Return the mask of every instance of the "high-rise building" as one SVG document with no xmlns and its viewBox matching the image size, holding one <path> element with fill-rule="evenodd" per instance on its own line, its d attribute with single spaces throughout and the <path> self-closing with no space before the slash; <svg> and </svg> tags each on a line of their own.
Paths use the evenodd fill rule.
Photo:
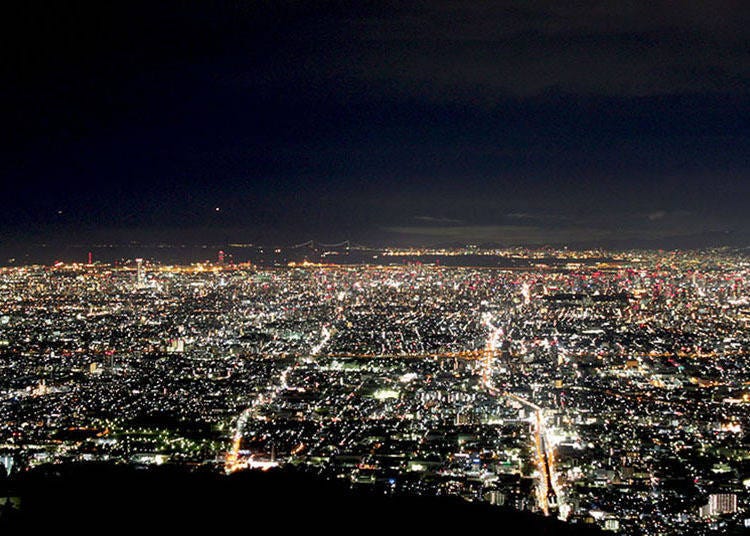
<svg viewBox="0 0 750 536">
<path fill-rule="evenodd" d="M 10 475 L 12 471 L 14 464 L 14 458 L 9 453 L 4 455 L 0 456 L 0 463 L 3 467 L 6 475 Z"/>
<path fill-rule="evenodd" d="M 143 258 L 137 258 L 135 259 L 137 267 L 136 286 L 138 288 L 143 288 L 145 285 L 145 273 L 143 263 Z"/>
<path fill-rule="evenodd" d="M 604 526 L 605 530 L 616 532 L 619 531 L 620 526 L 619 521 L 616 517 L 609 517 L 605 519 Z"/>
<path fill-rule="evenodd" d="M 705 517 L 714 516 L 724 514 L 732 514 L 737 512 L 737 495 L 734 493 L 715 493 L 709 495 L 709 500 L 707 504 L 700 508 L 700 516 Z"/>
<path fill-rule="evenodd" d="M 175 338 L 169 339 L 166 351 L 170 353 L 180 353 L 184 352 L 185 345 L 185 341 L 182 337 Z"/>
<path fill-rule="evenodd" d="M 709 495 L 709 505 L 713 513 L 723 514 L 726 513 L 735 513 L 737 510 L 737 495 L 733 493 L 719 493 Z"/>
<path fill-rule="evenodd" d="M 527 305 L 531 302 L 531 288 L 528 282 L 524 282 L 522 285 L 521 289 L 521 293 L 523 298 L 523 302 L 526 306 Z"/>
</svg>

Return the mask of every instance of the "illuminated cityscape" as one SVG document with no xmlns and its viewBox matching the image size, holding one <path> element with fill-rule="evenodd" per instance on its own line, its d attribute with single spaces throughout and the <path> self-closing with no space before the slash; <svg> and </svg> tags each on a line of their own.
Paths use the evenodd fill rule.
<svg viewBox="0 0 750 536">
<path fill-rule="evenodd" d="M 0 534 L 203 534 L 272 531 L 288 534 L 441 534 L 485 531 L 505 535 L 733 536 L 750 533 L 750 9 L 736 0 L 492 0 L 85 1 L 9 1 L 2 8 L 0 211 Z"/>
<path fill-rule="evenodd" d="M 396 250 L 367 252 L 378 264 L 324 264 L 318 260 L 355 255 L 347 245 L 335 250 L 318 251 L 316 261 L 291 261 L 267 267 L 219 262 L 169 266 L 139 258 L 125 262 L 3 268 L 0 272 L 0 396 L 0 459 L 11 476 L 44 464 L 103 461 L 141 466 L 172 464 L 229 473 L 245 469 L 296 468 L 320 477 L 392 495 L 451 496 L 523 510 L 624 534 L 710 534 L 750 525 L 750 374 L 748 346 L 750 260 L 744 252 L 726 249 L 685 252 L 529 250 L 403 250 L 413 260 L 404 263 Z M 471 266 L 476 257 L 490 259 L 496 266 Z M 466 261 L 465 265 L 444 266 L 449 257 Z"/>
</svg>

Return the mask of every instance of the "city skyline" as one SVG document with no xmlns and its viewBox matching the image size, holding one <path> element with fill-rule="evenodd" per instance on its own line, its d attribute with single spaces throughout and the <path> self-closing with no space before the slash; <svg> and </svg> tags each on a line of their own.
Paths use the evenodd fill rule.
<svg viewBox="0 0 750 536">
<path fill-rule="evenodd" d="M 297 474 L 316 479 L 324 493 L 335 493 L 326 483 L 337 482 L 348 501 L 358 497 L 373 515 L 374 497 L 434 501 L 451 497 L 494 508 L 499 523 L 510 509 L 555 522 L 550 533 L 582 534 L 597 529 L 626 535 L 739 534 L 750 525 L 748 435 L 750 420 L 748 253 L 727 248 L 698 251 L 574 251 L 567 249 L 394 248 L 377 251 L 342 245 L 322 251 L 319 258 L 273 251 L 266 262 L 237 262 L 222 249 L 212 261 L 179 265 L 134 258 L 124 261 L 0 267 L 0 484 L 20 517 L 41 507 L 32 499 L 42 493 L 36 477 L 54 487 L 62 474 L 106 475 L 119 466 L 145 471 L 164 489 L 179 473 L 230 487 L 247 471 L 274 471 L 281 483 Z M 220 509 L 205 509 L 198 519 L 215 526 Z M 262 497 L 264 488 L 250 487 L 236 493 Z M 111 504 L 98 515 L 121 515 L 121 508 Z"/>
</svg>

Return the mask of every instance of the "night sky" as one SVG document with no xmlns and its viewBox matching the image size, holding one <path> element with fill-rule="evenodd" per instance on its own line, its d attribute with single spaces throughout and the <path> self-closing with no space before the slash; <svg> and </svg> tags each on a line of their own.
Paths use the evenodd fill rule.
<svg viewBox="0 0 750 536">
<path fill-rule="evenodd" d="M 744 1 L 441 2 L 271 2 L 76 2 L 18 3 L 2 8 L 2 123 L 0 241 L 221 240 L 272 244 L 350 239 L 365 244 L 430 244 L 473 243 L 682 247 L 750 244 L 750 13 Z"/>
</svg>

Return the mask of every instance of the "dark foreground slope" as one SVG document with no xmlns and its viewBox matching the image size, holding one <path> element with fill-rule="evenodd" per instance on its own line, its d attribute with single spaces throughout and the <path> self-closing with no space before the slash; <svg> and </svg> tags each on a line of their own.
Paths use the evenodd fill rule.
<svg viewBox="0 0 750 536">
<path fill-rule="evenodd" d="M 102 534 L 112 530 L 133 532 L 161 530 L 171 534 L 226 531 L 237 533 L 258 532 L 269 524 L 281 533 L 370 534 L 380 533 L 443 534 L 447 529 L 491 531 L 496 534 L 555 535 L 598 534 L 593 531 L 527 513 L 517 512 L 487 505 L 468 503 L 457 498 L 395 497 L 355 493 L 339 484 L 292 472 L 244 472 L 227 477 L 211 473 L 189 472 L 175 468 L 136 469 L 131 467 L 104 465 L 72 465 L 36 469 L 11 484 L 8 490 L 22 498 L 20 511 L 6 512 L 0 519 L 0 532 L 57 530 L 65 528 L 75 534 Z"/>
</svg>

